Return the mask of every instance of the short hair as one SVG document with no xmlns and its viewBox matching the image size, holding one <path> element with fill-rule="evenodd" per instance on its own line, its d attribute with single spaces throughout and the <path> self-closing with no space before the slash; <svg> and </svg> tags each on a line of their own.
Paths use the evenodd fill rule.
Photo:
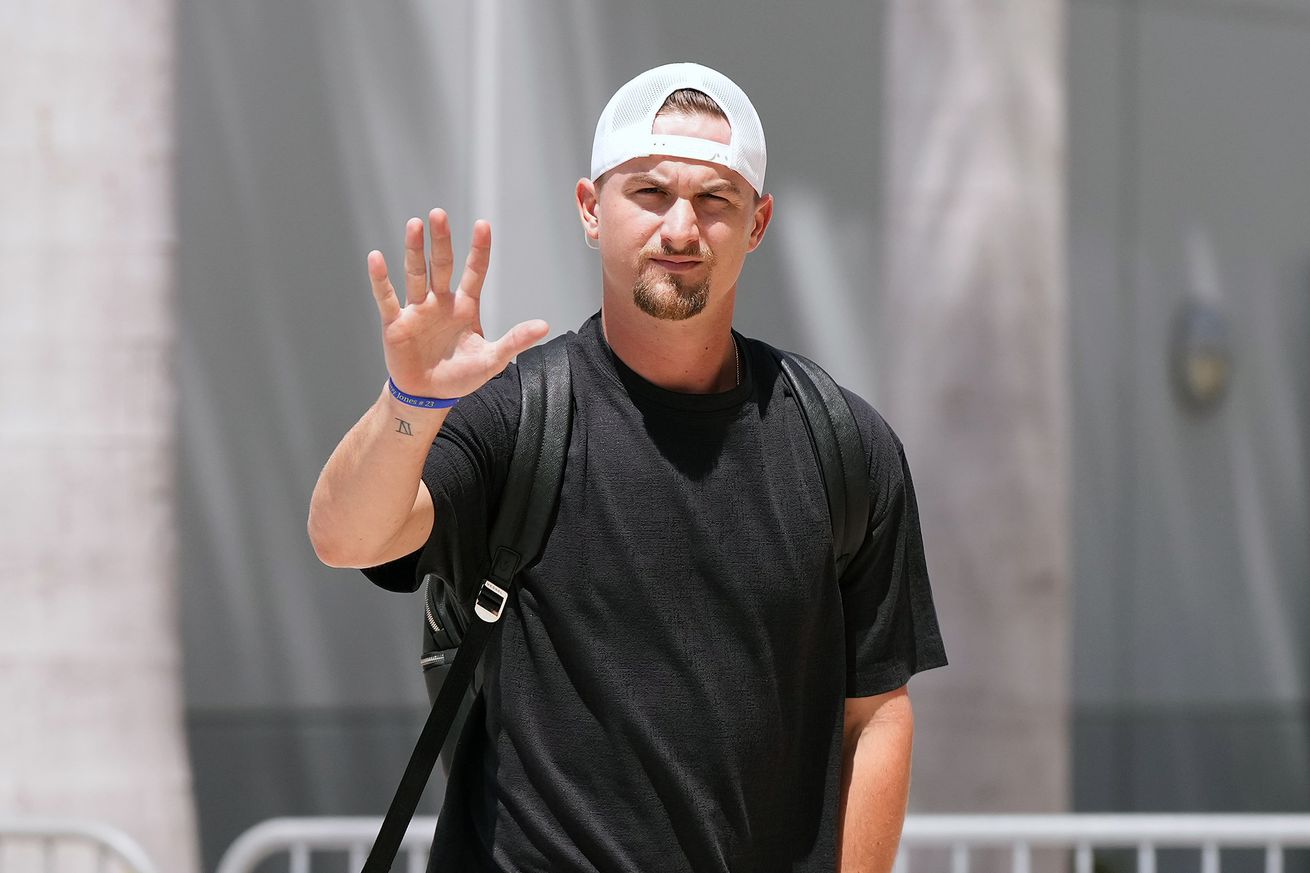
<svg viewBox="0 0 1310 873">
<path fill-rule="evenodd" d="M 667 114 L 694 115 L 706 115 L 728 121 L 726 114 L 718 104 L 708 95 L 700 90 L 689 88 L 684 88 L 672 92 L 666 99 L 656 114 L 656 117 Z"/>
</svg>

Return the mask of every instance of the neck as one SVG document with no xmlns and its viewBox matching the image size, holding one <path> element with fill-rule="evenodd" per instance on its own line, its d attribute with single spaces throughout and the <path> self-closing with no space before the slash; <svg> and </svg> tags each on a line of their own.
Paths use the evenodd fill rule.
<svg viewBox="0 0 1310 873">
<path fill-rule="evenodd" d="M 737 386 L 739 369 L 735 344 L 731 334 L 734 289 L 695 317 L 682 321 L 671 321 L 655 318 L 636 308 L 630 298 L 625 301 L 606 293 L 602 306 L 602 327 L 607 343 L 624 364 L 648 381 L 664 389 L 684 393 L 716 393 L 730 390 Z"/>
</svg>

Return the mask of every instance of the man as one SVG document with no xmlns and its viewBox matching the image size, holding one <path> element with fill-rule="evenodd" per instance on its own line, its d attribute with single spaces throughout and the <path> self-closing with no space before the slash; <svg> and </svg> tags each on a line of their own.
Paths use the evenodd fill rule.
<svg viewBox="0 0 1310 873">
<path fill-rule="evenodd" d="M 926 574 L 913 488 L 898 439 L 868 403 L 847 392 L 867 455 L 871 502 L 865 542 L 838 580 L 823 485 L 803 421 L 770 354 L 731 331 L 737 282 L 745 257 L 763 240 L 775 203 L 763 190 L 763 130 L 747 96 L 725 76 L 696 64 L 674 64 L 645 72 L 616 92 L 597 125 L 591 176 L 577 182 L 576 199 L 584 236 L 601 253 L 602 307 L 568 342 L 575 409 L 557 518 L 538 565 L 524 574 L 487 651 L 483 704 L 470 716 L 439 821 L 430 870 L 581 871 L 889 871 L 900 836 L 909 784 L 912 719 L 906 684 L 912 673 L 945 663 Z M 451 292 L 452 257 L 447 216 L 431 211 L 431 259 L 425 263 L 423 223 L 412 218 L 405 231 L 405 306 L 400 305 L 379 251 L 367 258 L 391 382 L 332 454 L 312 497 L 309 528 L 318 555 L 332 566 L 363 568 L 382 587 L 413 591 L 417 562 L 446 579 L 479 578 L 518 423 L 519 385 L 511 357 L 547 336 L 546 323 L 523 321 L 493 343 L 482 336 L 477 301 L 489 260 L 490 228 L 479 221 L 459 286 Z"/>
</svg>

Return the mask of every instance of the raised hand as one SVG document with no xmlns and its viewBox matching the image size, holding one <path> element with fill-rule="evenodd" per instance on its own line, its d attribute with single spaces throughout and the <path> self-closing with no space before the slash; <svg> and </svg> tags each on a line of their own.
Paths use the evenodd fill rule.
<svg viewBox="0 0 1310 873">
<path fill-rule="evenodd" d="M 472 243 L 458 287 L 450 290 L 453 261 L 448 217 L 442 209 L 430 211 L 431 259 L 424 257 L 424 226 L 419 218 L 410 219 L 405 228 L 405 306 L 401 305 L 390 279 L 383 255 L 377 249 L 367 255 L 368 272 L 381 320 L 385 360 L 392 380 L 402 392 L 426 397 L 457 398 L 471 393 L 504 368 L 511 359 L 546 336 L 549 326 L 539 319 L 520 322 L 495 341 L 485 340 L 480 320 L 480 296 L 490 260 L 491 227 L 485 220 L 474 223 Z"/>
</svg>

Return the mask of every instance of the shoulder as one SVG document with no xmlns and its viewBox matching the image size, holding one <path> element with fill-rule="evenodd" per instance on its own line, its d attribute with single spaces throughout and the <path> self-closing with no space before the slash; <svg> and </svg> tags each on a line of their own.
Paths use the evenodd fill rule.
<svg viewBox="0 0 1310 873">
<path fill-rule="evenodd" d="M 520 377 L 517 364 L 512 362 L 471 394 L 458 405 L 468 407 L 467 411 L 477 414 L 502 416 L 508 414 L 511 419 L 517 420 L 520 401 Z"/>
<path fill-rule="evenodd" d="M 469 430 L 479 433 L 486 432 L 502 435 L 512 447 L 517 432 L 522 408 L 521 372 L 519 362 L 511 362 L 501 371 L 468 396 L 461 399 L 445 422 L 438 438 L 449 429 L 454 433 Z M 570 331 L 528 351 L 535 354 L 547 346 L 568 348 L 576 342 L 576 335 Z"/>
<path fill-rule="evenodd" d="M 868 457 L 871 463 L 871 470 L 874 463 L 879 461 L 903 456 L 903 445 L 892 427 L 878 410 L 860 395 L 843 386 L 839 387 L 856 421 Z"/>
<path fill-rule="evenodd" d="M 901 442 L 888 422 L 874 406 L 857 393 L 837 383 L 834 379 L 856 422 L 865 453 L 870 462 L 871 470 L 875 463 L 884 462 L 889 458 L 896 458 L 904 453 Z M 802 355 L 777 348 L 759 339 L 747 338 L 753 352 L 752 357 L 753 363 L 762 364 L 766 381 L 780 373 L 778 361 L 781 356 L 804 357 L 812 363 L 827 372 L 821 363 Z"/>
<path fill-rule="evenodd" d="M 495 489 L 502 478 L 501 471 L 507 465 L 517 434 L 520 415 L 519 377 L 515 364 L 510 364 L 475 391 L 461 399 L 444 422 L 430 448 L 425 465 L 423 478 L 435 500 L 441 495 L 475 483 Z"/>
<path fill-rule="evenodd" d="M 443 444 L 454 443 L 468 455 L 484 465 L 507 464 L 517 438 L 522 412 L 521 364 L 527 354 L 539 354 L 544 347 L 567 348 L 575 341 L 575 335 L 571 332 L 557 337 L 520 355 L 520 362 L 512 362 L 475 391 L 461 399 L 444 423 L 433 445 L 433 455 L 442 455 Z"/>
<path fill-rule="evenodd" d="M 870 487 L 870 518 L 875 523 L 902 507 L 907 499 L 913 500 L 913 487 L 902 441 L 881 413 L 860 395 L 843 387 L 842 393 L 856 420 L 866 454 Z"/>
<path fill-rule="evenodd" d="M 900 493 L 904 491 L 908 470 L 901 441 L 888 421 L 873 405 L 860 395 L 833 380 L 840 392 L 855 421 L 865 458 L 872 491 L 872 510 L 876 516 Z M 760 340 L 749 340 L 757 352 L 756 356 L 774 373 L 778 372 L 777 359 L 783 355 L 805 357 L 778 349 Z M 811 360 L 812 364 L 827 372 L 820 363 Z"/>
<path fill-rule="evenodd" d="M 511 363 L 475 391 L 461 399 L 451 412 L 438 435 L 454 436 L 466 431 L 479 434 L 496 433 L 508 435 L 512 439 L 517 430 L 520 404 L 520 381 L 517 366 Z"/>
</svg>

